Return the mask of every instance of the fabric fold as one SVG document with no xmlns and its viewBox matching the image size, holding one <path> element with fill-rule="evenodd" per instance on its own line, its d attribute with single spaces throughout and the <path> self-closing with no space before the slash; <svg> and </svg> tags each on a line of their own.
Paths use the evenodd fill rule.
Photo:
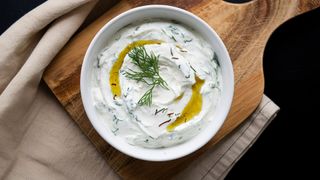
<svg viewBox="0 0 320 180">
<path fill-rule="evenodd" d="M 0 58 L 0 79 L 1 77 L 0 86 L 0 92 L 2 92 L 4 88 L 15 75 L 20 68 L 26 60 L 29 52 L 33 47 L 39 38 L 35 38 L 35 36 L 41 36 L 41 31 L 45 31 L 47 27 L 49 30 L 52 29 L 48 27 L 54 21 L 59 21 L 58 19 L 66 18 L 67 14 L 74 9 L 93 0 L 72 0 L 68 1 L 58 0 L 56 1 L 50 0 L 45 2 L 33 10 L 28 13 L 15 23 L 7 30 L 1 35 L 0 42 L 1 51 Z M 65 33 L 66 37 L 71 34 Z M 6 62 L 9 58 L 11 62 Z M 73 27 L 77 29 L 79 27 L 75 26 Z M 74 14 L 74 15 L 80 13 L 79 12 Z M 67 28 L 71 29 L 70 27 Z"/>
<path fill-rule="evenodd" d="M 1 147 L 0 154 L 5 153 L 6 158 L 12 159 L 15 156 L 16 148 L 24 135 L 30 122 L 25 120 L 25 116 L 29 110 L 35 98 L 40 81 L 44 70 L 58 52 L 67 42 L 82 23 L 97 1 L 56 1 L 52 0 L 46 2 L 23 17 L 0 36 L 0 64 L 1 90 L 3 89 L 0 96 L 0 146 Z M 41 31 L 44 31 L 42 36 L 36 38 L 32 41 L 30 38 L 34 37 L 37 33 L 41 34 Z M 38 25 L 30 25 L 29 23 L 39 20 Z M 22 45 L 27 52 L 21 51 Z M 26 43 L 29 39 L 32 43 Z M 49 24 L 49 28 L 44 26 Z"/>
</svg>

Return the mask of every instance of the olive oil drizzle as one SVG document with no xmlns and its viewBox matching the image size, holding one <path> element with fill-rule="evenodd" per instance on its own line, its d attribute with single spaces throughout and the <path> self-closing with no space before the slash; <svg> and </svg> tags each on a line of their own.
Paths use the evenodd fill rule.
<svg viewBox="0 0 320 180">
<path fill-rule="evenodd" d="M 177 97 L 172 101 L 176 103 L 178 102 L 183 98 L 184 94 L 183 92 L 182 94 Z"/>
<path fill-rule="evenodd" d="M 172 123 L 167 126 L 167 131 L 171 132 L 178 126 L 182 124 L 187 122 L 200 113 L 202 108 L 202 96 L 200 92 L 201 88 L 204 83 L 204 80 L 201 79 L 196 76 L 196 82 L 192 87 L 192 94 L 190 99 L 188 103 L 183 110 L 180 116 Z"/>
</svg>

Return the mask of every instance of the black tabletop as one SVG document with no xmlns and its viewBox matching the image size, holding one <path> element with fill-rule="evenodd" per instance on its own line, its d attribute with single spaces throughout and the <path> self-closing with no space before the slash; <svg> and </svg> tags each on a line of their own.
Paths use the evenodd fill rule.
<svg viewBox="0 0 320 180">
<path fill-rule="evenodd" d="M 231 171 L 228 175 L 226 179 L 272 179 L 285 176 L 305 177 L 303 178 L 318 176 L 317 168 L 309 163 L 316 160 L 318 158 L 316 145 L 319 144 L 317 123 L 320 119 L 316 112 L 320 110 L 319 99 L 320 87 L 320 66 L 319 59 L 320 48 L 319 44 L 320 40 L 320 8 L 319 8 L 288 21 L 279 27 L 271 36 L 266 47 L 264 55 L 265 94 L 271 98 L 281 109 L 278 115 L 275 119 L 266 129 L 258 140 L 240 160 Z M 0 34 L 19 18 L 27 12 L 45 0 L 2 0 L 0 3 Z"/>
</svg>

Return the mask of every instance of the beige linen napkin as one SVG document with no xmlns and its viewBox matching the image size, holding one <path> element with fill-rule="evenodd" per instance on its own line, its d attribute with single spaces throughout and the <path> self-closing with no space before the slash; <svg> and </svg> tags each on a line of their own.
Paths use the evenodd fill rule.
<svg viewBox="0 0 320 180">
<path fill-rule="evenodd" d="M 53 58 L 80 26 L 89 13 L 97 2 L 96 0 L 49 0 L 27 14 L 19 20 L 0 36 L 0 160 L 0 179 L 29 179 L 34 180 L 41 179 L 120 179 L 110 168 L 94 147 L 70 118 L 45 85 L 40 81 L 43 71 Z M 269 99 L 264 96 L 260 105 L 254 114 L 250 117 L 236 130 L 216 146 L 208 151 L 184 171 L 179 174 L 176 178 L 193 179 L 220 179 L 224 177 L 238 159 L 242 156 L 272 119 L 279 108 Z"/>
</svg>

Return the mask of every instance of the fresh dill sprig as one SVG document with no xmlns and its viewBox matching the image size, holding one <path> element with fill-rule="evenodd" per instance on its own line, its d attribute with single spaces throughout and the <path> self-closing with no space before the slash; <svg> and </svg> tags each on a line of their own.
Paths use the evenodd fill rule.
<svg viewBox="0 0 320 180">
<path fill-rule="evenodd" d="M 168 89 L 167 84 L 162 78 L 159 73 L 159 55 L 157 56 L 152 52 L 151 51 L 149 55 L 144 46 L 139 46 L 134 48 L 130 51 L 128 55 L 131 59 L 133 64 L 139 67 L 140 71 L 136 71 L 131 69 L 130 70 L 125 72 L 126 77 L 138 81 L 136 82 L 141 82 L 145 83 L 150 86 L 150 87 L 140 99 L 137 103 L 141 106 L 145 105 L 150 106 L 152 103 L 152 92 L 154 88 L 154 87 L 159 86 L 164 87 L 162 88 Z"/>
</svg>

